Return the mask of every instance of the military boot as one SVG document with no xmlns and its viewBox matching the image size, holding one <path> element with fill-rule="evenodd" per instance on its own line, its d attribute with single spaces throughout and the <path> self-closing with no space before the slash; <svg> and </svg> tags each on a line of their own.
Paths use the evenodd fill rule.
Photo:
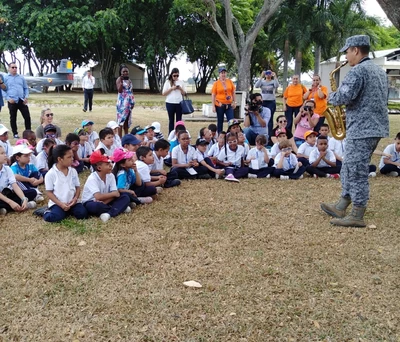
<svg viewBox="0 0 400 342">
<path fill-rule="evenodd" d="M 335 218 L 330 221 L 330 223 L 337 226 L 352 227 L 366 227 L 366 225 L 363 218 L 366 210 L 366 207 L 355 207 L 353 204 L 352 212 L 351 210 L 350 214 L 343 218 Z"/>
<path fill-rule="evenodd" d="M 341 197 L 338 202 L 334 203 L 323 203 L 321 204 L 321 208 L 324 212 L 333 217 L 337 218 L 341 218 L 345 217 L 347 207 L 350 205 L 351 201 L 350 197 L 345 196 L 347 197 Z"/>
</svg>

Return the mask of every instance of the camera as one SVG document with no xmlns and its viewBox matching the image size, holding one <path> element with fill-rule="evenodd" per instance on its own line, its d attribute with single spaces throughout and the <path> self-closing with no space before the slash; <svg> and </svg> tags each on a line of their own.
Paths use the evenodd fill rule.
<svg viewBox="0 0 400 342">
<path fill-rule="evenodd" d="M 304 111 L 310 112 L 312 110 L 311 106 L 305 106 L 303 107 Z"/>
<path fill-rule="evenodd" d="M 125 80 L 129 80 L 129 76 L 123 76 L 124 81 Z"/>
<path fill-rule="evenodd" d="M 257 112 L 255 111 L 260 111 L 261 106 L 259 104 L 251 102 L 252 101 L 248 101 L 247 103 L 247 107 L 249 108 L 245 109 L 246 111 Z"/>
</svg>

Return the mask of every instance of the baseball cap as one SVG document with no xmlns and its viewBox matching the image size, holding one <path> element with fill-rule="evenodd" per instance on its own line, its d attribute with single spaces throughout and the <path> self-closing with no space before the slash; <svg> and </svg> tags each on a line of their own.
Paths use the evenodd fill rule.
<svg viewBox="0 0 400 342">
<path fill-rule="evenodd" d="M 132 134 L 127 134 L 122 137 L 121 142 L 122 146 L 127 145 L 125 144 L 140 145 L 141 143 L 141 141 Z"/>
<path fill-rule="evenodd" d="M 84 127 L 88 125 L 93 125 L 94 123 L 93 121 L 87 120 L 83 120 L 81 124 L 83 128 Z"/>
<path fill-rule="evenodd" d="M 175 129 L 178 125 L 182 125 L 185 126 L 185 125 L 184 121 L 177 121 L 174 126 Z"/>
<path fill-rule="evenodd" d="M 284 128 L 279 128 L 281 129 L 277 129 L 275 133 L 276 138 L 277 137 L 281 134 L 286 134 L 286 129 Z"/>
<path fill-rule="evenodd" d="M 76 128 L 74 131 L 74 133 L 78 135 L 78 136 L 82 135 L 86 135 L 87 133 L 85 129 L 83 128 Z"/>
<path fill-rule="evenodd" d="M 144 129 L 147 131 L 149 129 L 153 129 L 154 131 L 155 127 L 151 125 L 148 125 L 147 127 L 146 125 Z"/>
<path fill-rule="evenodd" d="M 32 153 L 32 150 L 30 149 L 25 145 L 17 145 L 16 147 L 15 145 L 12 151 L 13 155 L 20 154 L 28 154 Z"/>
<path fill-rule="evenodd" d="M 2 124 L 0 124 L 0 135 L 2 135 L 7 132 L 10 131 Z"/>
<path fill-rule="evenodd" d="M 266 70 L 265 73 L 267 75 L 271 75 L 272 73 L 272 71 L 270 70 Z"/>
<path fill-rule="evenodd" d="M 304 139 L 308 139 L 306 138 L 312 134 L 315 134 L 313 135 L 317 136 L 317 133 L 316 132 L 312 130 L 309 130 L 305 132 L 304 135 Z"/>
<path fill-rule="evenodd" d="M 108 122 L 106 127 L 113 129 L 117 128 L 120 126 L 116 123 L 118 122 L 112 121 L 110 121 Z"/>
<path fill-rule="evenodd" d="M 90 163 L 92 164 L 96 164 L 102 162 L 112 162 L 112 160 L 105 154 L 103 155 L 100 150 L 97 150 L 93 152 L 90 157 Z"/>
<path fill-rule="evenodd" d="M 219 69 L 219 73 L 224 72 L 222 71 L 226 71 L 228 70 L 224 67 L 220 67 Z"/>
<path fill-rule="evenodd" d="M 209 145 L 209 142 L 202 138 L 198 138 L 196 141 L 196 146 L 201 145 Z"/>
<path fill-rule="evenodd" d="M 239 125 L 240 127 L 240 122 L 236 119 L 232 119 L 228 121 L 228 131 L 232 126 L 236 125 Z"/>
<path fill-rule="evenodd" d="M 160 133 L 161 129 L 161 126 L 159 122 L 154 122 L 150 125 L 154 127 L 154 132 L 156 133 Z"/>
<path fill-rule="evenodd" d="M 130 159 L 134 154 L 134 152 L 126 150 L 127 149 L 121 148 L 116 148 L 113 153 L 113 158 L 112 158 L 114 162 L 118 162 L 125 159 Z"/>
<path fill-rule="evenodd" d="M 340 52 L 344 52 L 348 50 L 347 49 L 351 47 L 366 46 L 370 46 L 370 37 L 366 35 L 355 35 L 346 39 L 345 45 L 340 49 Z"/>
<path fill-rule="evenodd" d="M 44 133 L 46 133 L 50 131 L 52 131 L 57 132 L 57 128 L 53 125 L 51 124 L 49 124 L 45 126 L 44 129 Z"/>
<path fill-rule="evenodd" d="M 17 139 L 15 146 L 23 145 L 30 149 L 31 150 L 33 150 L 35 147 L 31 145 L 27 139 L 19 139 L 18 141 Z"/>
<path fill-rule="evenodd" d="M 147 132 L 146 129 L 144 129 L 139 126 L 136 126 L 132 129 L 131 134 L 136 135 L 136 134 L 139 135 L 145 134 Z"/>
</svg>

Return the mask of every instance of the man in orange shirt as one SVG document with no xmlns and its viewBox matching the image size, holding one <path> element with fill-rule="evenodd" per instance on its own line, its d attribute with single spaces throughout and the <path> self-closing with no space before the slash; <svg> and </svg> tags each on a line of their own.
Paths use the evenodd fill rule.
<svg viewBox="0 0 400 342">
<path fill-rule="evenodd" d="M 319 115 L 319 120 L 317 124 L 314 128 L 314 131 L 318 133 L 322 124 L 324 123 L 325 119 L 323 114 L 327 108 L 327 101 L 328 91 L 327 87 L 321 85 L 321 80 L 319 75 L 313 75 L 312 86 L 303 96 L 303 100 L 312 100 L 315 102 L 315 106 L 314 113 Z"/>
<path fill-rule="evenodd" d="M 303 96 L 307 90 L 299 81 L 300 80 L 299 75 L 293 75 L 292 80 L 292 84 L 287 87 L 283 95 L 283 109 L 285 113 L 285 116 L 287 120 L 287 128 L 292 131 L 293 118 L 298 114 L 301 107 L 303 103 Z"/>
</svg>

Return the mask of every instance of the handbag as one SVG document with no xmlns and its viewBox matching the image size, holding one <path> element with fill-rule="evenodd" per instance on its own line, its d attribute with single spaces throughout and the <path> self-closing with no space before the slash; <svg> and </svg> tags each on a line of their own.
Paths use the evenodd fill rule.
<svg viewBox="0 0 400 342">
<path fill-rule="evenodd" d="M 194 112 L 194 109 L 192 104 L 192 100 L 189 99 L 187 95 L 184 98 L 182 95 L 183 100 L 180 103 L 182 111 L 182 114 L 190 114 Z"/>
</svg>

